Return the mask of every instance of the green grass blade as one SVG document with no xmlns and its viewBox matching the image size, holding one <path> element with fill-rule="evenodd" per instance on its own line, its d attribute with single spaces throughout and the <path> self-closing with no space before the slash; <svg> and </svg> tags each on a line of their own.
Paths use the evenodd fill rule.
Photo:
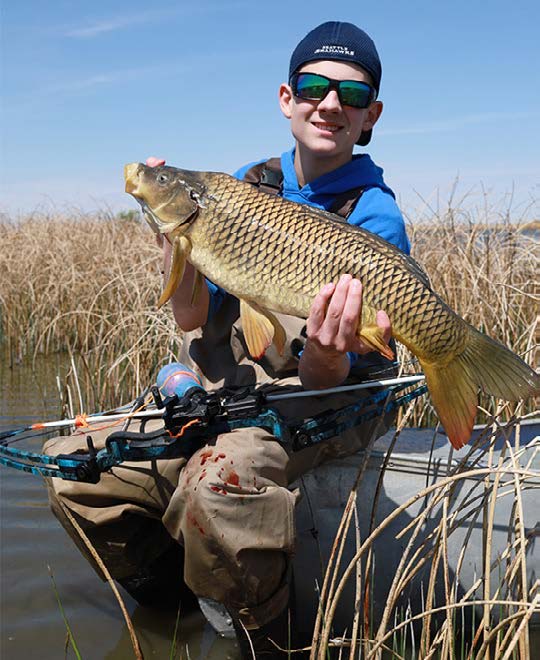
<svg viewBox="0 0 540 660">
<path fill-rule="evenodd" d="M 73 649 L 78 660 L 82 660 L 82 657 L 79 651 L 68 621 L 60 598 L 59 594 L 52 571 L 49 565 L 47 565 L 48 571 L 51 579 L 56 600 L 68 634 L 69 641 Z"/>
</svg>

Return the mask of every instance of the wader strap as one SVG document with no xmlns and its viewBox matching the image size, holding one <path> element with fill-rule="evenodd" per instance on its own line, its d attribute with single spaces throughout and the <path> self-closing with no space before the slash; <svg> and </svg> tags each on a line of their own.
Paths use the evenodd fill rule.
<svg viewBox="0 0 540 660">
<path fill-rule="evenodd" d="M 248 170 L 244 176 L 244 181 L 248 182 L 256 186 L 263 191 L 273 194 L 279 194 L 282 190 L 283 175 L 279 158 L 272 158 L 267 161 L 254 166 Z"/>
<path fill-rule="evenodd" d="M 273 194 L 280 194 L 282 190 L 283 176 L 281 168 L 281 162 L 279 158 L 271 158 L 265 162 L 255 165 L 248 170 L 244 176 L 244 181 L 252 184 L 264 191 Z M 337 195 L 329 210 L 330 212 L 338 215 L 345 219 L 348 218 L 364 191 L 364 187 L 360 186 L 343 192 Z"/>
<path fill-rule="evenodd" d="M 360 186 L 346 191 L 337 195 L 329 210 L 329 212 L 339 215 L 345 219 L 349 217 L 363 193 L 364 191 L 364 186 Z"/>
</svg>

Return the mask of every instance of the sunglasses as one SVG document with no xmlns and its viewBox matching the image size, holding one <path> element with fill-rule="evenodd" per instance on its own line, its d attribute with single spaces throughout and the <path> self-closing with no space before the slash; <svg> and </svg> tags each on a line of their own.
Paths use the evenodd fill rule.
<svg viewBox="0 0 540 660">
<path fill-rule="evenodd" d="M 335 90 L 342 105 L 348 105 L 357 108 L 366 108 L 376 99 L 377 93 L 373 87 L 364 82 L 352 80 L 335 80 L 319 74 L 306 72 L 293 73 L 290 83 L 294 95 L 302 99 L 307 100 L 319 101 L 325 98 L 331 90 Z"/>
</svg>

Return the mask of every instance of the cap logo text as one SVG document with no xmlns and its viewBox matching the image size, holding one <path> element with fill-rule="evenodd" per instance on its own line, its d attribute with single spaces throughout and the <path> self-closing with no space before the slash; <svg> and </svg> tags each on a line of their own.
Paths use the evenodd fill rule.
<svg viewBox="0 0 540 660">
<path fill-rule="evenodd" d="M 323 53 L 344 55 L 349 56 L 355 56 L 355 51 L 350 49 L 345 46 L 335 45 L 324 45 L 314 51 L 314 54 L 318 54 Z"/>
</svg>

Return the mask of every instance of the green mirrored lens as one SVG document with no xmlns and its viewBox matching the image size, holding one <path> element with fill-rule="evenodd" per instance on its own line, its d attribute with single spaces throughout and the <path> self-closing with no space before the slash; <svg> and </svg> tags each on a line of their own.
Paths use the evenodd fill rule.
<svg viewBox="0 0 540 660">
<path fill-rule="evenodd" d="M 296 87 L 296 92 L 300 97 L 308 99 L 321 99 L 325 96 L 329 89 L 329 81 L 319 75 L 306 73 L 308 74 L 302 74 L 298 77 Z"/>
<path fill-rule="evenodd" d="M 342 103 L 360 108 L 364 108 L 368 106 L 371 98 L 371 89 L 369 85 L 360 82 L 352 81 L 342 81 L 339 85 L 340 95 Z"/>
</svg>

